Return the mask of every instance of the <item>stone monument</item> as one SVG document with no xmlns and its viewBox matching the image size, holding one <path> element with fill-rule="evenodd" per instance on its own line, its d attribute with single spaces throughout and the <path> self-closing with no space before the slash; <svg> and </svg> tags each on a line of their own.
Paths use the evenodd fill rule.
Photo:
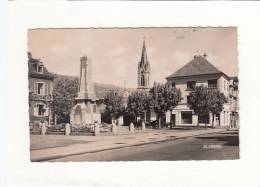
<svg viewBox="0 0 260 187">
<path fill-rule="evenodd" d="M 71 128 L 69 123 L 66 123 L 65 128 L 65 135 L 68 136 L 69 136 L 71 132 Z"/>
<path fill-rule="evenodd" d="M 112 125 L 111 129 L 113 134 L 115 135 L 119 132 L 117 132 L 117 127 L 115 123 L 112 123 Z"/>
<path fill-rule="evenodd" d="M 96 122 L 95 121 L 94 132 L 94 136 L 99 136 L 100 134 L 100 128 L 98 123 Z"/>
<path fill-rule="evenodd" d="M 72 109 L 70 115 L 70 123 L 73 125 L 77 126 L 81 126 L 84 124 L 94 124 L 95 122 L 100 123 L 101 121 L 101 115 L 97 106 L 97 99 L 92 78 L 92 70 L 91 61 L 86 57 L 88 56 L 84 56 L 80 58 L 81 63 L 80 66 L 80 71 L 79 88 L 78 97 L 74 99 L 76 100 L 76 104 Z"/>
<path fill-rule="evenodd" d="M 45 135 L 47 130 L 46 127 L 46 126 L 45 122 L 41 120 L 40 123 L 41 135 Z"/>
<path fill-rule="evenodd" d="M 134 124 L 131 122 L 129 126 L 130 133 L 134 133 L 135 131 Z"/>
<path fill-rule="evenodd" d="M 146 129 L 145 123 L 146 122 L 142 121 L 142 126 L 141 127 L 142 131 L 145 131 Z"/>
</svg>

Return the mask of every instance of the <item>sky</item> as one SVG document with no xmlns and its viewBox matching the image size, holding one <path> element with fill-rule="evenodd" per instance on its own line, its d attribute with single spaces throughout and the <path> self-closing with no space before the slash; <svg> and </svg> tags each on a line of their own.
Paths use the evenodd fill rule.
<svg viewBox="0 0 260 187">
<path fill-rule="evenodd" d="M 165 78 L 176 71 L 187 63 L 192 60 L 193 56 L 206 53 L 208 61 L 225 73 L 230 76 L 238 76 L 238 70 L 237 28 L 232 27 L 207 27 L 203 28 L 199 27 L 187 28 L 99 28 L 77 29 L 34 29 L 28 30 L 28 50 L 34 58 L 41 59 L 49 71 L 57 74 L 79 76 L 80 66 L 80 57 L 86 55 L 92 61 L 93 82 L 136 88 L 137 86 L 137 65 L 140 60 L 143 41 L 145 39 L 147 53 L 151 68 L 151 76 L 150 74 L 151 86 L 154 81 L 159 82 L 166 82 Z"/>
</svg>

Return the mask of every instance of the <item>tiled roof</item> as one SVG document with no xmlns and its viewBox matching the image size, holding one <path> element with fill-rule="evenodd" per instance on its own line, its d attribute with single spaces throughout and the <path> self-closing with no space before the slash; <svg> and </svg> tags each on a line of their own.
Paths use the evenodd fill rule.
<svg viewBox="0 0 260 187">
<path fill-rule="evenodd" d="M 43 68 L 43 73 L 41 73 L 37 72 L 36 66 L 37 64 L 41 64 L 42 62 L 40 60 L 31 58 L 28 61 L 28 72 L 29 70 L 28 75 L 31 77 L 45 79 L 53 80 L 54 79 L 54 75 L 52 73 L 48 72 L 48 71 L 44 65 Z"/>
<path fill-rule="evenodd" d="M 193 60 L 192 60 L 187 64 L 185 65 L 181 68 L 166 78 L 172 78 L 189 76 L 198 75 L 212 74 L 216 74 L 223 73 L 214 66 L 210 63 L 209 63 L 207 59 L 199 55 L 200 56 L 195 56 Z"/>
</svg>

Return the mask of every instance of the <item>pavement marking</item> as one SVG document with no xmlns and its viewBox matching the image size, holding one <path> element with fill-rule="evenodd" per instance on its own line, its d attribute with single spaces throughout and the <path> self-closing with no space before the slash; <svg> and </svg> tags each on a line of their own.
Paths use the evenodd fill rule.
<svg viewBox="0 0 260 187">
<path fill-rule="evenodd" d="M 223 147 L 223 145 L 219 144 L 204 144 L 203 147 L 205 149 L 219 149 Z"/>
</svg>

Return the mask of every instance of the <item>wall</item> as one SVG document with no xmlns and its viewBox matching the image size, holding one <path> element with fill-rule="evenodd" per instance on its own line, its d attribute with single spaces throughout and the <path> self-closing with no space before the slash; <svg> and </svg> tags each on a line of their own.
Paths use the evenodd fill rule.
<svg viewBox="0 0 260 187">
<path fill-rule="evenodd" d="M 213 79 L 218 79 L 222 76 L 214 74 L 213 75 L 209 75 L 193 76 L 187 77 L 175 78 L 171 78 L 167 81 L 170 83 L 175 83 L 176 88 L 180 89 L 183 99 L 181 102 L 182 104 L 186 104 L 187 102 L 187 96 L 188 96 L 190 91 L 188 90 L 187 89 L 187 81 L 196 81 L 196 86 L 205 85 L 203 86 L 208 86 L 208 80 Z M 219 84 L 219 83 L 220 82 L 216 83 Z"/>
<path fill-rule="evenodd" d="M 222 92 L 227 98 L 229 95 L 229 81 L 225 76 L 221 75 L 217 82 L 217 84 L 218 90 Z"/>
<path fill-rule="evenodd" d="M 39 97 L 39 101 L 38 99 L 37 101 L 37 96 L 39 95 L 35 95 L 33 96 L 29 96 L 33 98 L 34 97 L 34 99 L 30 99 L 29 104 L 29 114 L 30 122 L 32 123 L 36 123 L 40 121 L 42 119 L 47 120 L 50 125 L 51 115 L 50 102 L 47 102 L 41 99 L 40 98 L 43 98 L 43 96 Z M 33 92 L 32 93 L 36 92 L 35 83 L 38 82 L 43 82 L 48 85 L 48 93 L 45 95 L 52 95 L 53 89 L 53 81 L 51 80 L 35 78 L 29 77 L 29 82 L 28 89 L 29 87 L 29 92 Z M 34 108 L 36 105 L 37 104 L 45 104 L 48 109 L 45 114 L 44 116 L 36 116 L 34 113 Z"/>
<path fill-rule="evenodd" d="M 53 88 L 53 82 L 54 81 L 45 79 L 33 78 L 29 77 L 29 83 L 28 87 L 29 85 L 29 90 L 30 92 L 34 92 L 36 90 L 35 85 L 36 82 L 43 82 L 47 84 L 48 84 L 48 94 L 51 94 L 52 96 Z"/>
</svg>

